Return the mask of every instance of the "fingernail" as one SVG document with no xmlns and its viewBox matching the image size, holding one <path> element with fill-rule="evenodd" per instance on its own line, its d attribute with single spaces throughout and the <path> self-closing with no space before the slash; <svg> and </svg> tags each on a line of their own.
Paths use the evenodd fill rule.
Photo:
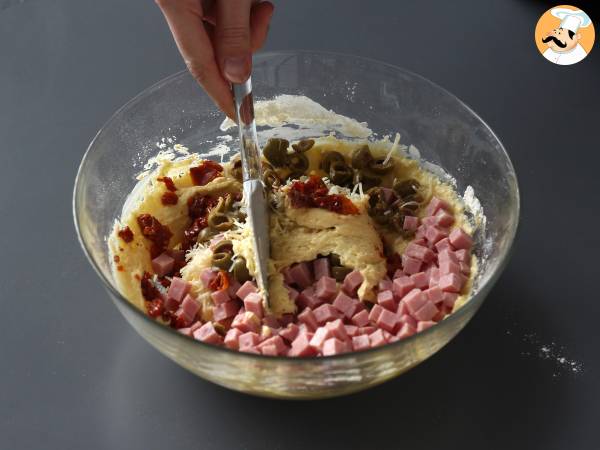
<svg viewBox="0 0 600 450">
<path fill-rule="evenodd" d="M 248 58 L 242 57 L 230 57 L 225 59 L 224 64 L 224 71 L 225 75 L 231 82 L 238 83 L 242 83 L 246 81 L 249 75 L 249 67 Z"/>
</svg>

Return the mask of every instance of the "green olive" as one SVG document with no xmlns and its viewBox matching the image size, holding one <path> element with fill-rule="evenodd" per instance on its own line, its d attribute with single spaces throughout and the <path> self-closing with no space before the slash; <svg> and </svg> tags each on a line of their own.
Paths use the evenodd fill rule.
<svg viewBox="0 0 600 450">
<path fill-rule="evenodd" d="M 389 162 L 385 162 L 385 159 L 376 159 L 370 162 L 368 168 L 370 172 L 380 175 L 384 175 L 390 172 L 394 167 L 394 161 L 390 158 Z"/>
<path fill-rule="evenodd" d="M 378 177 L 361 170 L 357 170 L 354 174 L 353 184 L 363 183 L 362 184 L 363 191 L 367 191 L 372 188 L 378 186 L 381 182 L 381 178 Z"/>
<path fill-rule="evenodd" d="M 214 230 L 223 231 L 229 230 L 233 226 L 233 222 L 227 215 L 223 213 L 217 212 L 213 210 L 209 215 L 207 220 L 208 226 L 214 229 Z"/>
<path fill-rule="evenodd" d="M 263 149 L 263 154 L 266 159 L 275 167 L 284 167 L 287 162 L 287 150 L 289 146 L 289 141 L 284 139 L 276 138 L 270 138 L 266 144 Z"/>
<path fill-rule="evenodd" d="M 402 232 L 403 231 L 404 219 L 404 215 L 399 212 L 395 212 L 397 213 L 392 214 L 389 222 L 392 227 L 398 232 Z"/>
<path fill-rule="evenodd" d="M 352 166 L 356 169 L 363 169 L 368 168 L 373 160 L 373 158 L 368 145 L 364 145 L 354 150 L 352 154 Z"/>
<path fill-rule="evenodd" d="M 309 163 L 308 159 L 304 154 L 300 153 L 296 153 L 288 155 L 287 160 L 287 166 L 292 172 L 304 174 L 309 167 Z"/>
<path fill-rule="evenodd" d="M 419 191 L 421 186 L 420 186 L 419 182 L 413 179 L 407 179 L 409 180 L 399 181 L 395 182 L 393 186 L 393 190 L 402 198 L 406 200 L 412 199 L 412 197 L 415 197 Z"/>
<path fill-rule="evenodd" d="M 302 153 L 307 151 L 312 148 L 315 142 L 313 139 L 302 139 L 304 140 L 300 140 L 297 144 L 293 144 L 292 146 L 293 150 L 299 153 Z"/>
<path fill-rule="evenodd" d="M 233 177 L 237 180 L 241 182 L 242 182 L 243 178 L 243 175 L 241 159 L 240 155 L 239 154 L 235 156 L 234 157 L 230 162 L 231 166 L 230 167 L 230 172 Z"/>
<path fill-rule="evenodd" d="M 344 186 L 348 184 L 352 181 L 353 176 L 353 172 L 351 168 L 344 162 L 339 161 L 335 161 L 331 163 L 329 173 L 329 179 L 335 184 L 340 186 Z"/>
<path fill-rule="evenodd" d="M 345 278 L 352 270 L 351 268 L 340 266 L 333 266 L 331 270 L 333 278 L 334 278 L 339 282 L 343 282 Z"/>
<path fill-rule="evenodd" d="M 232 245 L 232 241 L 227 239 L 223 239 L 216 243 L 213 247 L 213 253 L 226 253 L 230 254 L 233 252 Z"/>
<path fill-rule="evenodd" d="M 202 229 L 198 235 L 197 240 L 197 242 L 203 243 L 209 240 L 216 234 L 215 231 L 210 228 L 206 228 Z"/>
<path fill-rule="evenodd" d="M 263 171 L 263 179 L 265 183 L 268 187 L 276 187 L 280 185 L 281 181 L 275 170 L 271 169 L 266 169 L 268 170 Z"/>
<path fill-rule="evenodd" d="M 248 270 L 246 264 L 246 260 L 242 257 L 238 257 L 233 261 L 233 265 L 231 267 L 231 271 L 234 277 L 238 282 L 243 283 L 251 278 Z"/>
<path fill-rule="evenodd" d="M 222 270 L 228 270 L 231 265 L 231 260 L 232 256 L 231 253 L 221 252 L 214 252 L 212 258 L 212 265 L 217 267 Z"/>
<path fill-rule="evenodd" d="M 331 266 L 341 266 L 340 256 L 334 253 L 331 253 L 329 256 Z"/>
<path fill-rule="evenodd" d="M 405 215 L 413 215 L 417 211 L 419 207 L 419 203 L 416 201 L 410 201 L 402 203 L 398 207 L 399 211 L 403 213 Z"/>
<path fill-rule="evenodd" d="M 330 167 L 333 162 L 345 162 L 344 157 L 339 152 L 333 151 L 325 151 L 321 156 L 320 169 L 326 173 L 330 173 Z"/>
<path fill-rule="evenodd" d="M 217 322 L 212 322 L 213 324 L 214 329 L 219 335 L 224 336 L 226 335 L 227 331 L 227 329 L 224 324 Z"/>
</svg>

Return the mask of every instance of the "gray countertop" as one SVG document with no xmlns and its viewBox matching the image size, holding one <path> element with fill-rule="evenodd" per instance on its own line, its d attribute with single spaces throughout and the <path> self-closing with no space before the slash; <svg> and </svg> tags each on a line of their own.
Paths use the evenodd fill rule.
<svg viewBox="0 0 600 450">
<path fill-rule="evenodd" d="M 157 353 L 130 328 L 111 303 L 76 241 L 71 212 L 71 192 L 77 167 L 89 140 L 114 111 L 136 93 L 184 67 L 155 3 L 141 0 L 0 1 L 0 200 L 1 302 L 5 317 L 0 333 L 0 449 L 186 449 L 404 448 L 409 449 L 587 449 L 598 448 L 599 380 L 600 306 L 598 291 L 600 238 L 598 128 L 600 121 L 600 47 L 577 66 L 562 67 L 549 64 L 534 49 L 533 32 L 538 16 L 551 5 L 537 1 L 375 2 L 335 0 L 278 2 L 266 49 L 314 49 L 352 53 L 378 59 L 416 71 L 450 90 L 479 113 L 503 140 L 519 175 L 523 204 L 521 224 L 512 260 L 487 301 L 468 327 L 442 351 L 409 373 L 364 393 L 318 402 L 288 402 L 260 399 L 228 391 L 197 378 Z"/>
</svg>

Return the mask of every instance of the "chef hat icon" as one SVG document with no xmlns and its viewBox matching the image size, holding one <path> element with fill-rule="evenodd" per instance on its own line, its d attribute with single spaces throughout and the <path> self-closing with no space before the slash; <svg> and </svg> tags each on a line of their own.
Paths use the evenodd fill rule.
<svg viewBox="0 0 600 450">
<path fill-rule="evenodd" d="M 579 28 L 585 28 L 591 24 L 591 19 L 586 13 L 581 10 L 573 10 L 566 8 L 553 8 L 550 13 L 557 18 L 561 19 L 560 27 L 564 29 L 569 30 L 576 34 Z"/>
</svg>

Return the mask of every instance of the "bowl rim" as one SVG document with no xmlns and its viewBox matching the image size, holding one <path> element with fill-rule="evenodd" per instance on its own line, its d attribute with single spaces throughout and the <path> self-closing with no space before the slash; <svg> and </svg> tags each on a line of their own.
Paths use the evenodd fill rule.
<svg viewBox="0 0 600 450">
<path fill-rule="evenodd" d="M 455 322 L 472 310 L 476 311 L 487 296 L 477 295 L 486 289 L 490 290 L 497 281 L 504 270 L 512 254 L 514 243 L 519 226 L 521 202 L 518 178 L 512 162 L 502 142 L 487 123 L 467 104 L 449 91 L 423 76 L 404 68 L 372 58 L 337 52 L 305 50 L 282 50 L 278 51 L 260 52 L 254 56 L 254 61 L 284 56 L 296 56 L 300 55 L 325 56 L 356 60 L 374 64 L 415 77 L 441 91 L 457 102 L 478 120 L 497 143 L 507 162 L 515 181 L 515 203 L 516 221 L 509 231 L 507 250 L 500 257 L 496 268 L 478 292 L 470 296 L 460 308 L 446 317 L 443 321 L 421 332 L 404 339 L 378 347 L 327 356 L 294 357 L 282 356 L 269 356 L 244 352 L 202 342 L 180 333 L 176 330 L 151 318 L 125 298 L 104 275 L 94 260 L 87 244 L 83 239 L 78 218 L 77 198 L 80 187 L 82 170 L 95 146 L 96 142 L 107 128 L 125 111 L 150 94 L 177 79 L 192 76 L 185 69 L 163 78 L 140 92 L 117 109 L 101 127 L 90 142 L 79 165 L 75 179 L 72 200 L 72 212 L 77 238 L 88 261 L 114 299 L 147 322 L 152 327 L 160 327 L 164 332 L 169 333 L 188 342 L 192 340 L 195 344 L 203 346 L 209 351 L 221 352 L 225 355 L 234 355 L 251 360 L 282 362 L 293 364 L 316 363 L 328 361 L 357 358 L 362 355 L 373 355 L 386 349 L 399 348 L 432 332 L 436 326 Z"/>
</svg>

